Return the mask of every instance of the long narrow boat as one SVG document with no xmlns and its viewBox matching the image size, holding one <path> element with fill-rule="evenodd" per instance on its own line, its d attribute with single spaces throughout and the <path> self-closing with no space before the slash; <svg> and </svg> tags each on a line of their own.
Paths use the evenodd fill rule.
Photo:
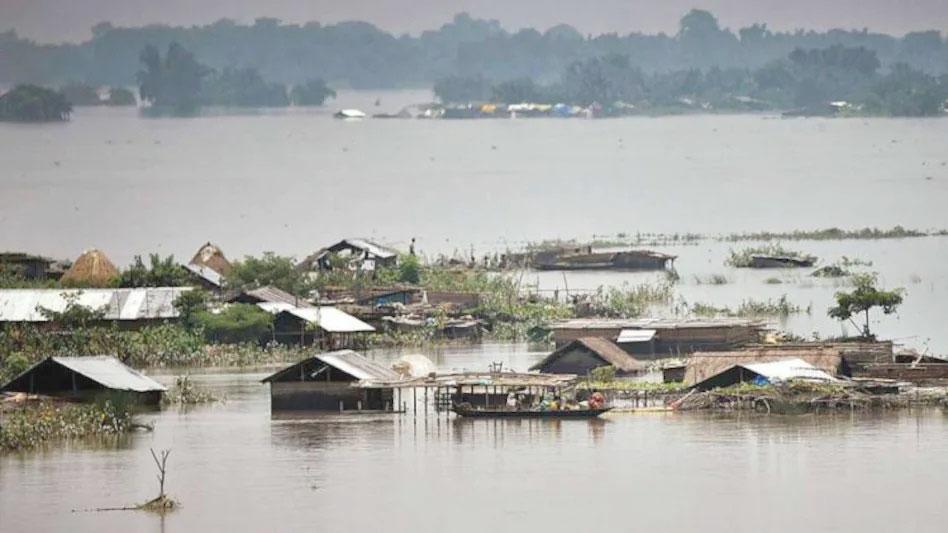
<svg viewBox="0 0 948 533">
<path fill-rule="evenodd" d="M 453 407 L 453 411 L 459 416 L 471 418 L 553 418 L 557 419 L 584 418 L 595 418 L 606 412 L 610 411 L 612 407 L 588 409 L 568 410 L 534 410 L 480 409 L 458 405 Z"/>
</svg>

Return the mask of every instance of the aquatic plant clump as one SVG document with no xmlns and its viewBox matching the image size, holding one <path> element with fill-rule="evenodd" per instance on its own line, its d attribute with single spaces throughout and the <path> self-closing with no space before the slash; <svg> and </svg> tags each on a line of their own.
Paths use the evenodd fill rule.
<svg viewBox="0 0 948 533">
<path fill-rule="evenodd" d="M 768 317 L 785 318 L 791 315 L 805 313 L 809 314 L 812 310 L 809 305 L 805 308 L 789 301 L 787 295 L 782 295 L 778 300 L 762 300 L 746 299 L 735 309 L 726 306 L 720 307 L 699 302 L 692 305 L 689 310 L 694 315 L 700 317 L 718 317 L 723 316 L 747 318 L 763 318 Z"/>
<path fill-rule="evenodd" d="M 173 388 L 162 397 L 162 404 L 167 405 L 190 405 L 213 402 L 219 400 L 216 396 L 195 386 L 189 375 L 184 375 L 175 377 L 175 384 Z"/>
<path fill-rule="evenodd" d="M 725 262 L 726 265 L 738 268 L 745 268 L 753 266 L 753 256 L 771 256 L 792 258 L 801 260 L 816 259 L 811 256 L 798 251 L 784 248 L 778 244 L 771 244 L 766 246 L 754 247 L 749 247 L 738 251 L 730 250 L 729 255 Z"/>
<path fill-rule="evenodd" d="M 128 406 L 108 400 L 101 403 L 81 405 L 62 405 L 44 401 L 38 405 L 16 408 L 4 413 L 0 433 L 0 451 L 21 450 L 32 448 L 50 441 L 99 435 L 112 435 L 127 432 L 132 426 L 132 417 Z"/>
</svg>

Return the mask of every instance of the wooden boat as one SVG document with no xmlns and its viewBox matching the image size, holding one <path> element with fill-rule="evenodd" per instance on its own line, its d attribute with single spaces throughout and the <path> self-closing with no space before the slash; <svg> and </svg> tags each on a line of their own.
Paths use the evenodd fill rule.
<svg viewBox="0 0 948 533">
<path fill-rule="evenodd" d="M 498 409 L 479 409 L 468 406 L 457 405 L 453 407 L 453 411 L 459 416 L 471 418 L 543 418 L 568 419 L 595 418 L 612 409 L 612 407 L 597 408 L 570 410 L 530 410 Z"/>
</svg>

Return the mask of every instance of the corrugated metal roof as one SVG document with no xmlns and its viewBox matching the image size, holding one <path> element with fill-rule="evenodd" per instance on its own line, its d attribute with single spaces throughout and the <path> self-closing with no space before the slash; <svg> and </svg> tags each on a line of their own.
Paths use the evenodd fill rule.
<svg viewBox="0 0 948 533">
<path fill-rule="evenodd" d="M 374 332 L 375 328 L 370 325 L 347 313 L 336 308 L 323 306 L 316 308 L 295 308 L 284 310 L 291 314 L 318 326 L 325 331 L 331 333 L 341 333 Z"/>
<path fill-rule="evenodd" d="M 750 363 L 736 366 L 741 366 L 753 372 L 765 377 L 771 382 L 795 380 L 824 381 L 829 382 L 838 381 L 835 377 L 817 368 L 804 360 L 797 358 L 783 359 L 785 360 L 761 363 Z"/>
<path fill-rule="evenodd" d="M 192 273 L 217 287 L 221 287 L 223 284 L 223 278 L 221 274 L 209 267 L 204 265 L 191 263 L 184 266 L 185 268 Z"/>
<path fill-rule="evenodd" d="M 379 380 L 396 380 L 400 379 L 400 375 L 393 370 L 371 360 L 351 350 L 341 350 L 317 355 L 316 358 L 360 380 L 366 379 Z"/>
<path fill-rule="evenodd" d="M 280 302 L 290 304 L 297 307 L 311 307 L 312 305 L 304 299 L 295 296 L 278 288 L 271 286 L 265 286 L 243 292 L 244 294 L 265 302 Z"/>
<path fill-rule="evenodd" d="M 294 381 L 299 374 L 299 367 L 312 361 L 317 360 L 348 374 L 359 380 L 388 381 L 397 381 L 401 378 L 398 373 L 351 350 L 342 350 L 332 352 L 320 353 L 281 370 L 263 379 L 262 382 L 279 381 L 282 376 L 292 376 Z"/>
<path fill-rule="evenodd" d="M 339 244 L 345 243 L 352 247 L 367 251 L 374 256 L 385 259 L 395 257 L 397 256 L 397 252 L 367 240 L 361 239 L 346 239 Z"/>
<path fill-rule="evenodd" d="M 105 320 L 140 320 L 177 318 L 178 312 L 173 305 L 179 294 L 192 289 L 185 287 L 160 287 L 156 288 L 95 289 L 0 289 L 0 322 L 43 322 L 47 321 L 39 309 L 43 308 L 58 312 L 66 310 L 70 298 L 74 298 L 77 304 L 95 310 L 105 310 Z"/>
<path fill-rule="evenodd" d="M 623 329 L 620 333 L 616 341 L 618 343 L 626 343 L 649 342 L 655 337 L 657 330 L 653 329 Z"/>
<path fill-rule="evenodd" d="M 167 391 L 166 387 L 146 376 L 140 372 L 129 367 L 116 358 L 109 356 L 63 357 L 52 356 L 38 363 L 12 380 L 27 375 L 41 365 L 51 362 L 60 365 L 104 386 L 111 389 L 123 391 L 140 392 Z"/>
<path fill-rule="evenodd" d="M 325 331 L 331 333 L 341 333 L 374 332 L 376 328 L 337 308 L 328 306 L 314 307 L 298 307 L 280 302 L 261 302 L 256 305 L 271 314 L 277 314 L 285 312 L 303 320 L 318 326 Z"/>
</svg>

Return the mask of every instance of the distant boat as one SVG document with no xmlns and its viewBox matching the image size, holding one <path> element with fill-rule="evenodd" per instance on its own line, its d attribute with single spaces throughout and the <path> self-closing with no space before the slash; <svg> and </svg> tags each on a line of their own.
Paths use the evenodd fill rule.
<svg viewBox="0 0 948 533">
<path fill-rule="evenodd" d="M 367 117 L 366 113 L 362 112 L 361 110 L 355 109 L 342 109 L 334 114 L 334 118 L 354 120 L 359 119 L 363 119 Z"/>
</svg>

